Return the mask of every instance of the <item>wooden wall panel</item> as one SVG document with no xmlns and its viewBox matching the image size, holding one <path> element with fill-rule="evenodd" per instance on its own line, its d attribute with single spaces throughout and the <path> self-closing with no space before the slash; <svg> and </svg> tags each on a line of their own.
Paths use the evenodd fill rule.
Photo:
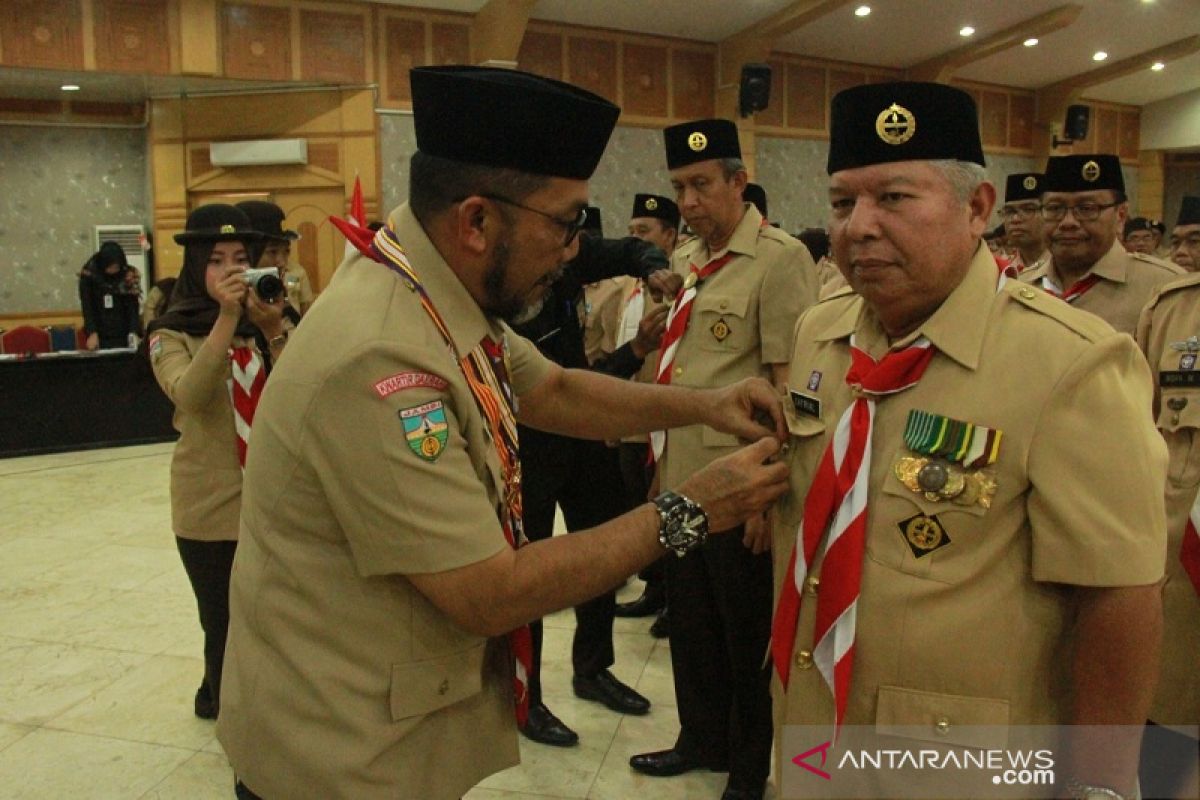
<svg viewBox="0 0 1200 800">
<path fill-rule="evenodd" d="M 387 18 L 384 23 L 385 43 L 383 49 L 385 57 L 385 66 L 383 71 L 385 80 L 384 95 L 387 101 L 406 103 L 411 103 L 411 88 L 409 80 L 409 72 L 413 67 L 426 66 L 425 23 L 419 20 L 403 18 Z"/>
<path fill-rule="evenodd" d="M 1096 152 L 1100 153 L 1117 154 L 1119 150 L 1119 114 L 1116 110 L 1103 108 L 1098 110 L 1093 108 L 1093 119 L 1096 125 Z"/>
<path fill-rule="evenodd" d="M 309 140 L 308 145 L 308 165 L 333 173 L 341 174 L 341 150 L 339 141 L 317 141 Z"/>
<path fill-rule="evenodd" d="M 1131 160 L 1139 158 L 1140 138 L 1140 114 L 1136 112 L 1121 112 L 1119 119 L 1119 140 L 1118 151 L 1121 158 Z"/>
<path fill-rule="evenodd" d="M 1009 130 L 1008 143 L 1011 148 L 1031 149 L 1033 145 L 1033 133 L 1035 109 L 1035 103 L 1033 95 L 1025 95 L 1013 94 L 1010 98 Z"/>
<path fill-rule="evenodd" d="M 831 99 L 842 91 L 863 84 L 867 82 L 865 72 L 847 70 L 845 69 L 829 69 L 829 98 Z"/>
<path fill-rule="evenodd" d="M 640 45 L 628 43 L 623 46 L 622 59 L 622 111 L 632 115 L 662 117 L 668 117 L 668 52 L 665 47 Z"/>
<path fill-rule="evenodd" d="M 222 7 L 222 41 L 224 73 L 225 77 L 284 81 L 292 79 L 291 26 L 291 13 L 290 8 L 228 4 Z"/>
<path fill-rule="evenodd" d="M 564 39 L 560 34 L 527 30 L 521 44 L 518 54 L 518 65 L 520 69 L 545 77 L 562 80 L 564 75 L 563 47 Z"/>
<path fill-rule="evenodd" d="M 673 50 L 672 55 L 672 85 L 673 117 L 682 121 L 713 117 L 715 113 L 715 92 L 716 86 L 715 63 L 715 54 L 688 50 Z"/>
<path fill-rule="evenodd" d="M 614 102 L 618 101 L 616 45 L 614 41 L 573 36 L 567 38 L 568 58 L 568 76 L 567 81 Z"/>
<path fill-rule="evenodd" d="M 94 19 L 96 66 L 101 71 L 168 74 L 170 70 L 168 40 L 168 12 L 166 0 L 94 0 Z"/>
<path fill-rule="evenodd" d="M 827 125 L 826 118 L 826 70 L 816 67 L 790 63 L 787 67 L 787 126 L 796 128 L 811 130 L 825 130 Z"/>
<path fill-rule="evenodd" d="M 300 66 L 302 80 L 358 84 L 367 82 L 366 18 L 360 14 L 300 9 Z"/>
<path fill-rule="evenodd" d="M 466 24 L 436 22 L 431 25 L 432 41 L 432 65 L 465 64 L 471 64 L 470 47 L 470 27 Z"/>
<path fill-rule="evenodd" d="M 780 127 L 785 124 L 785 107 L 787 103 L 787 65 L 779 61 L 769 61 L 768 63 L 771 68 L 771 80 L 768 107 L 754 115 L 756 126 Z"/>
<path fill-rule="evenodd" d="M 84 65 L 82 27 L 82 13 L 80 0 L 5 0 L 0 16 L 0 43 L 3 47 L 3 63 L 7 66 L 61 69 L 82 69 Z"/>
<path fill-rule="evenodd" d="M 1008 107 L 1008 94 L 1003 92 L 983 91 L 981 95 L 980 118 L 981 137 L 985 147 L 1006 147 L 1008 143 L 1009 112 Z"/>
</svg>

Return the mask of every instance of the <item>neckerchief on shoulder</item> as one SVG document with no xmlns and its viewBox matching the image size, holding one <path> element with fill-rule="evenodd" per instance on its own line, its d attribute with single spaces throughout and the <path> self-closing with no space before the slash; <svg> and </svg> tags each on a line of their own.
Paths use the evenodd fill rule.
<svg viewBox="0 0 1200 800">
<path fill-rule="evenodd" d="M 1083 295 L 1100 281 L 1100 277 L 1095 274 L 1089 274 L 1075 283 L 1064 291 L 1057 286 L 1047 275 L 1042 277 L 1042 288 L 1049 293 L 1068 303 L 1072 303 Z"/>
<path fill-rule="evenodd" d="M 372 243 L 372 249 L 380 262 L 397 273 L 419 297 L 423 308 L 442 336 L 445 343 L 461 369 L 480 412 L 486 421 L 501 464 L 504 487 L 503 500 L 497 512 L 507 542 L 515 549 L 524 544 L 521 475 L 515 414 L 515 398 L 509 379 L 506 361 L 506 344 L 496 342 L 487 336 L 466 356 L 460 356 L 446 323 L 434 305 L 408 260 L 405 250 L 390 227 L 384 227 L 377 232 Z M 509 633 L 510 647 L 514 657 L 514 686 L 517 723 L 523 727 L 527 718 L 529 702 L 528 683 L 532 667 L 532 641 L 529 626 L 524 625 Z"/>
</svg>

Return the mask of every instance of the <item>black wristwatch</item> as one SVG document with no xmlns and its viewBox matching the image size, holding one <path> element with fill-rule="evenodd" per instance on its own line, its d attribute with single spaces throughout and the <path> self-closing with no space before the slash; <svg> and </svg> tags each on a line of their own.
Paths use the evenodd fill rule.
<svg viewBox="0 0 1200 800">
<path fill-rule="evenodd" d="M 685 496 L 667 490 L 653 500 L 659 515 L 660 521 L 658 538 L 663 547 L 681 557 L 704 542 L 708 535 L 708 517 L 701 506 Z"/>
</svg>

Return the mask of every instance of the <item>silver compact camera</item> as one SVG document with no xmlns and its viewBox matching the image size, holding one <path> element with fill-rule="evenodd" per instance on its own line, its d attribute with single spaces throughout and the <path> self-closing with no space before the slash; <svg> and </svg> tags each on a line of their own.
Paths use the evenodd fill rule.
<svg viewBox="0 0 1200 800">
<path fill-rule="evenodd" d="M 243 280 L 248 286 L 252 287 L 261 300 L 268 302 L 272 302 L 282 296 L 284 292 L 284 285 L 279 276 L 279 269 L 272 267 L 267 268 L 247 269 L 243 274 Z"/>
</svg>

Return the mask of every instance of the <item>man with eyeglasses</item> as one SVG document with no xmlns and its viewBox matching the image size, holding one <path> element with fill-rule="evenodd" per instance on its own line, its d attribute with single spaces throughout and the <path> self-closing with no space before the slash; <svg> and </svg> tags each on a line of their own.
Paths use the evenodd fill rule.
<svg viewBox="0 0 1200 800">
<path fill-rule="evenodd" d="M 1127 252 L 1148 255 L 1155 255 L 1157 247 L 1157 237 L 1150 219 L 1143 217 L 1132 217 L 1125 222 L 1123 231 L 1122 242 Z"/>
<path fill-rule="evenodd" d="M 1039 268 L 1048 257 L 1044 234 L 1045 225 L 1039 213 L 1043 176 L 1039 173 L 1017 173 L 1006 177 L 1004 205 L 1000 212 L 1008 245 L 1016 252 L 1010 264 L 1018 273 Z"/>
<path fill-rule="evenodd" d="M 528 621 L 605 592 L 668 551 L 682 553 L 764 509 L 786 487 L 786 467 L 769 463 L 783 435 L 780 400 L 761 378 L 716 391 L 646 386 L 555 365 L 505 324 L 539 299 L 575 256 L 588 183 L 620 113 L 616 105 L 573 86 L 513 70 L 450 66 L 410 71 L 417 150 L 410 161 L 409 201 L 395 210 L 361 255 L 346 260 L 291 339 L 257 408 L 245 472 L 239 545 L 230 590 L 231 617 L 217 734 L 241 783 L 238 796 L 335 800 L 457 800 L 484 777 L 518 763 L 518 726 L 528 711 L 531 645 Z M 672 492 L 584 533 L 524 544 L 517 420 L 532 427 L 595 440 L 702 421 L 755 442 L 699 473 Z"/>
<path fill-rule="evenodd" d="M 1051 260 L 1038 268 L 1021 273 L 1020 279 L 1040 287 L 1081 309 L 1097 315 L 1118 331 L 1133 334 L 1141 311 L 1157 287 L 1183 273 L 1178 267 L 1148 255 L 1126 252 L 1120 240 L 1128 212 L 1124 182 L 1118 156 L 1105 154 L 1051 156 L 1046 166 L 1041 203 L 1041 215 L 1045 222 Z"/>
<path fill-rule="evenodd" d="M 667 165 L 680 212 L 697 237 L 675 249 L 666 295 L 674 298 L 659 354 L 656 379 L 661 384 L 712 388 L 751 376 L 767 377 L 780 389 L 786 384 L 791 332 L 800 313 L 817 301 L 817 270 L 805 246 L 791 236 L 763 222 L 762 213 L 744 197 L 748 179 L 734 122 L 709 118 L 672 126 L 663 131 Z M 652 776 L 671 776 L 697 769 L 729 770 L 724 800 L 758 800 L 764 791 L 772 736 L 768 677 L 762 666 L 769 633 L 771 585 L 770 525 L 765 515 L 749 519 L 742 532 L 711 542 L 682 558 L 667 560 L 667 578 L 671 651 L 680 733 L 670 749 L 632 756 L 633 769 Z M 671 490 L 692 471 L 738 447 L 735 439 L 694 424 L 654 434 L 651 440 L 660 488 Z"/>
<path fill-rule="evenodd" d="M 1188 271 L 1200 271 L 1200 196 L 1184 196 L 1180 211 L 1170 239 L 1170 257 L 1173 263 Z"/>
</svg>

